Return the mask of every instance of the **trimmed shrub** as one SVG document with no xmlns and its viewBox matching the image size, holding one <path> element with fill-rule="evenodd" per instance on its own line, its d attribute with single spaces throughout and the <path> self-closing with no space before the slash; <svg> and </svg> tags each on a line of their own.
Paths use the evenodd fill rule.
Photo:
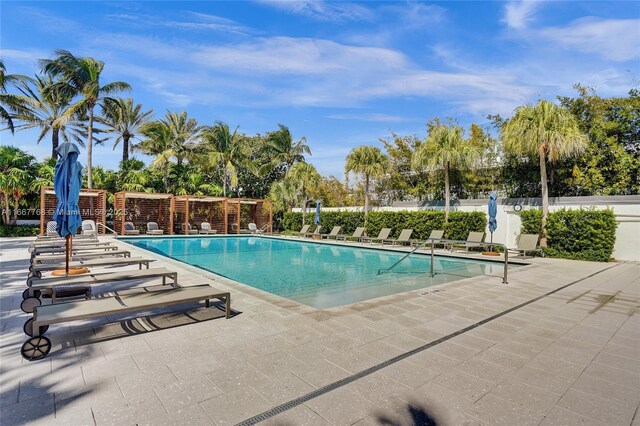
<svg viewBox="0 0 640 426">
<path fill-rule="evenodd" d="M 617 224 L 612 210 L 581 209 L 574 210 L 568 209 L 563 209 L 549 213 L 547 224 L 547 246 L 544 251 L 547 256 L 560 258 L 606 262 L 610 260 L 615 244 L 615 235 Z M 521 233 L 541 234 L 542 210 L 528 210 L 520 213 L 522 221 Z"/>
<path fill-rule="evenodd" d="M 382 228 L 393 228 L 391 238 L 397 238 L 403 229 L 413 229 L 412 239 L 426 239 L 434 229 L 445 229 L 445 237 L 453 239 L 466 239 L 470 231 L 485 231 L 487 220 L 484 212 L 456 212 L 449 215 L 450 221 L 445 228 L 444 221 L 444 212 L 440 211 L 424 210 L 426 211 L 369 212 L 366 231 L 368 236 L 377 236 Z M 364 225 L 364 212 L 341 212 L 330 211 L 321 213 L 321 224 L 325 233 L 329 233 L 333 226 L 342 226 L 341 234 L 352 234 L 356 227 Z M 284 215 L 284 229 L 288 231 L 299 231 L 302 223 L 302 214 L 297 212 L 291 212 Z M 313 223 L 313 214 L 309 214 L 306 223 Z"/>
<path fill-rule="evenodd" d="M 0 237 L 12 237 L 33 236 L 37 236 L 40 231 L 39 225 L 0 225 Z"/>
</svg>

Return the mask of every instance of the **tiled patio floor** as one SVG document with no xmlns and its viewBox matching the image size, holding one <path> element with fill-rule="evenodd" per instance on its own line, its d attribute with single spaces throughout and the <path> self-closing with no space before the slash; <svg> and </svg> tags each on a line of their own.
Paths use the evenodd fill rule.
<svg viewBox="0 0 640 426">
<path fill-rule="evenodd" d="M 507 286 L 497 277 L 478 277 L 338 308 L 319 311 L 220 278 L 175 261 L 126 245 L 134 254 L 159 260 L 153 263 L 179 271 L 180 285 L 207 283 L 232 293 L 232 308 L 240 313 L 226 321 L 216 309 L 189 310 L 187 315 L 171 311 L 147 321 L 95 321 L 52 326 L 48 333 L 54 345 L 50 356 L 38 362 L 25 362 L 18 353 L 25 338 L 21 328 L 27 317 L 19 308 L 28 262 L 29 239 L 0 239 L 0 299 L 1 317 L 0 370 L 1 424 L 121 425 L 236 424 L 343 379 L 343 385 L 301 402 L 263 423 L 283 425 L 337 425 L 426 424 L 430 418 L 440 425 L 640 425 L 640 265 L 636 263 L 596 263 L 536 258 L 530 266 L 512 270 Z M 396 357 L 398 361 L 351 381 L 352 375 Z M 406 357 L 407 353 L 467 327 L 467 331 Z M 476 327 L 479 322 L 539 297 L 539 299 Z M 127 335 L 124 330 L 149 328 L 151 323 L 161 330 Z"/>
</svg>

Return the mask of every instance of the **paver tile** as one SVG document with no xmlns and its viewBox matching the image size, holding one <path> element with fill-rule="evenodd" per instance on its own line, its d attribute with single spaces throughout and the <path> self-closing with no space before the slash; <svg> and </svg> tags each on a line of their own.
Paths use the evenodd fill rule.
<svg viewBox="0 0 640 426">
<path fill-rule="evenodd" d="M 537 425 L 544 419 L 544 415 L 540 413 L 526 408 L 490 394 L 486 395 L 465 412 L 491 425 L 500 425 L 511 426 L 516 425 L 520 426 Z"/>
<path fill-rule="evenodd" d="M 476 401 L 492 389 L 494 388 L 495 384 L 491 382 L 455 369 L 446 372 L 432 380 L 430 383 L 440 386 L 460 394 L 469 400 Z"/>
<path fill-rule="evenodd" d="M 215 386 L 212 382 L 205 377 L 198 379 L 190 379 L 183 381 L 175 381 L 169 384 L 157 386 L 153 389 L 168 412 L 173 413 L 185 407 L 199 403 L 222 394 L 222 391 Z"/>
<path fill-rule="evenodd" d="M 261 413 L 269 409 L 272 405 L 250 387 L 243 387 L 232 392 L 226 393 L 206 400 L 200 403 L 202 407 L 207 413 L 219 426 L 226 425 L 232 425 Z"/>
<path fill-rule="evenodd" d="M 300 405 L 292 409 L 288 410 L 261 423 L 262 425 L 269 426 L 292 426 L 296 425 L 321 426 L 331 425 L 328 421 L 306 406 L 304 405 Z"/>
<path fill-rule="evenodd" d="M 631 409 L 617 403 L 573 389 L 569 389 L 558 402 L 558 406 L 607 424 L 616 425 L 630 424 L 635 411 L 635 407 Z"/>
<path fill-rule="evenodd" d="M 417 388 L 437 377 L 439 373 L 419 366 L 405 359 L 396 363 L 390 365 L 380 370 L 380 373 L 389 378 L 413 389 Z"/>
<path fill-rule="evenodd" d="M 535 411 L 543 415 L 550 411 L 555 405 L 562 395 L 561 393 L 555 393 L 542 389 L 512 379 L 503 382 L 491 391 L 491 395 L 510 402 L 515 405 L 525 410 Z"/>
<path fill-rule="evenodd" d="M 605 424 L 590 418 L 560 407 L 556 407 L 548 413 L 541 425 L 542 426 L 605 426 Z"/>
<path fill-rule="evenodd" d="M 306 402 L 305 405 L 318 414 L 332 423 L 340 425 L 350 425 L 366 417 L 374 409 L 375 405 L 355 392 L 343 387 L 318 397 Z"/>
</svg>

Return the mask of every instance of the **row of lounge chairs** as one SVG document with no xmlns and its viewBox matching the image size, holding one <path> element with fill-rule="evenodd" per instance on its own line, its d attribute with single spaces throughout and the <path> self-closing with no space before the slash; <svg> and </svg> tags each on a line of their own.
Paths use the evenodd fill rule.
<svg viewBox="0 0 640 426">
<path fill-rule="evenodd" d="M 150 309 L 203 301 L 208 308 L 212 299 L 223 301 L 226 319 L 231 317 L 230 293 L 218 291 L 207 284 L 185 287 L 178 285 L 178 273 L 163 267 L 149 268 L 153 260 L 141 257 L 132 257 L 130 251 L 121 249 L 111 242 L 99 241 L 96 234 L 83 234 L 74 238 L 69 266 L 73 268 L 88 268 L 85 272 L 78 275 L 60 276 L 49 275 L 53 270 L 65 270 L 65 239 L 52 236 L 39 237 L 30 247 L 30 264 L 21 306 L 24 312 L 31 315 L 24 324 L 23 330 L 29 337 L 21 347 L 21 356 L 30 361 L 45 358 L 50 351 L 52 344 L 48 337 L 44 336 L 50 325 L 60 323 L 138 312 L 147 314 Z M 133 289 L 106 293 L 104 287 L 97 285 L 106 283 Z M 149 282 L 160 278 L 162 286 Z M 138 265 L 138 269 L 121 269 L 132 265 Z M 117 270 L 101 270 L 105 267 L 117 267 Z M 45 299 L 49 300 L 49 304 L 43 304 Z"/>
<path fill-rule="evenodd" d="M 334 239 L 338 241 L 354 241 L 373 244 L 374 243 L 398 245 L 408 245 L 412 247 L 418 247 L 432 241 L 442 247 L 453 251 L 457 249 L 462 248 L 467 251 L 472 248 L 476 248 L 483 245 L 484 232 L 477 232 L 473 231 L 469 232 L 466 241 L 456 242 L 444 239 L 444 230 L 432 230 L 428 238 L 424 240 L 412 239 L 413 229 L 403 229 L 397 238 L 390 238 L 392 228 L 382 228 L 377 237 L 371 237 L 365 236 L 365 227 L 357 227 L 352 235 L 340 234 L 341 226 L 334 226 L 329 234 L 321 234 L 322 225 L 318 225 L 313 232 L 309 232 L 310 225 L 304 225 L 296 236 L 303 237 L 309 237 L 317 239 Z M 521 234 L 517 240 L 517 246 L 513 248 L 508 248 L 509 251 L 525 256 L 529 253 L 542 252 L 537 246 L 539 238 L 539 234 Z"/>
</svg>

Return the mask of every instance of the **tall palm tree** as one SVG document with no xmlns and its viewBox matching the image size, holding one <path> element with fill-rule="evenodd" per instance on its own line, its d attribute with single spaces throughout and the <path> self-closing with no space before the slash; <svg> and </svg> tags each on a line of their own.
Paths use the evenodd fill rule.
<svg viewBox="0 0 640 426">
<path fill-rule="evenodd" d="M 296 163 L 291 169 L 289 173 L 289 178 L 295 182 L 298 186 L 300 195 L 302 202 L 302 224 L 305 224 L 306 209 L 309 198 L 309 191 L 320 186 L 321 177 L 313 165 L 300 162 L 302 163 Z"/>
<path fill-rule="evenodd" d="M 279 123 L 279 130 L 271 132 L 267 135 L 267 146 L 273 150 L 274 154 L 272 161 L 261 168 L 261 174 L 278 165 L 284 163 L 286 167 L 287 174 L 295 162 L 305 162 L 305 153 L 311 156 L 311 151 L 308 145 L 306 145 L 306 138 L 303 137 L 295 143 L 288 127 Z"/>
<path fill-rule="evenodd" d="M 200 136 L 201 126 L 198 126 L 197 120 L 192 118 L 187 118 L 187 112 L 184 111 L 179 114 L 174 112 L 167 112 L 165 119 L 172 128 L 173 136 L 172 146 L 178 166 L 182 166 L 184 160 L 188 158 L 191 155 L 194 148 L 196 139 Z"/>
<path fill-rule="evenodd" d="M 2 196 L 2 203 L 3 207 L 2 217 L 5 224 L 14 223 L 17 221 L 19 203 L 24 194 L 30 190 L 34 178 L 33 167 L 35 159 L 30 155 L 16 147 L 8 146 L 0 146 L 0 193 Z M 11 206 L 13 209 L 13 219 L 11 216 Z M 13 207 L 10 203 L 11 199 L 13 202 Z"/>
<path fill-rule="evenodd" d="M 345 165 L 345 176 L 351 172 L 364 175 L 365 193 L 365 226 L 367 217 L 369 210 L 369 193 L 371 180 L 382 176 L 389 167 L 389 162 L 388 157 L 384 155 L 378 147 L 364 145 L 355 148 L 347 155 Z"/>
<path fill-rule="evenodd" d="M 231 133 L 228 125 L 222 121 L 217 121 L 214 126 L 207 127 L 203 130 L 202 137 L 204 144 L 204 148 L 207 153 L 209 161 L 222 167 L 223 192 L 223 196 L 227 196 L 227 188 L 231 188 L 237 186 L 238 180 L 237 170 L 242 167 L 246 168 L 255 174 L 258 173 L 255 165 L 250 161 L 249 156 L 250 154 L 244 136 L 237 133 L 238 127 Z"/>
<path fill-rule="evenodd" d="M 60 87 L 59 82 L 54 81 L 50 75 L 40 76 L 30 80 L 35 85 L 35 89 L 31 88 L 27 81 L 23 81 L 17 86 L 24 98 L 29 100 L 29 105 L 19 110 L 15 115 L 22 123 L 15 126 L 15 130 L 22 130 L 36 128 L 40 129 L 40 133 L 35 143 L 40 143 L 50 132 L 52 145 L 51 158 L 57 158 L 56 150 L 62 137 L 63 142 L 68 142 L 72 140 L 84 147 L 84 142 L 80 136 L 83 132 L 79 125 L 79 117 L 75 117 L 73 121 L 61 121 L 60 118 L 64 116 L 69 108 L 73 95 Z"/>
<path fill-rule="evenodd" d="M 5 65 L 3 60 L 0 59 L 0 119 L 6 123 L 7 127 L 13 135 L 15 128 L 14 130 L 13 114 L 21 111 L 29 105 L 29 101 L 22 96 L 14 94 L 7 93 L 7 88 L 8 84 L 16 85 L 30 81 L 30 78 L 22 75 L 12 74 L 7 74 Z"/>
<path fill-rule="evenodd" d="M 479 153 L 477 149 L 463 137 L 464 131 L 462 127 L 455 125 L 437 124 L 429 129 L 429 133 L 424 144 L 419 147 L 414 153 L 412 160 L 412 164 L 414 168 L 426 169 L 430 171 L 439 170 L 444 170 L 445 190 L 445 221 L 447 223 L 450 209 L 450 195 L 449 174 L 452 169 L 458 169 L 470 167 L 478 157 Z"/>
<path fill-rule="evenodd" d="M 88 57 L 77 57 L 68 51 L 59 49 L 55 51 L 56 57 L 52 60 L 40 60 L 41 65 L 44 71 L 54 76 L 60 76 L 64 80 L 59 84 L 60 88 L 74 94 L 80 95 L 81 99 L 72 105 L 58 121 L 65 122 L 70 120 L 79 113 L 88 113 L 87 138 L 87 179 L 88 187 L 92 189 L 92 158 L 94 111 L 96 105 L 110 94 L 131 89 L 130 84 L 120 81 L 112 82 L 101 86 L 100 77 L 104 67 L 104 62 Z"/>
<path fill-rule="evenodd" d="M 116 136 L 114 143 L 114 150 L 121 141 L 122 143 L 122 161 L 127 161 L 129 158 L 130 142 L 135 139 L 141 127 L 148 122 L 153 112 L 152 110 L 142 112 L 142 105 L 138 104 L 134 105 L 133 99 L 129 98 L 124 99 L 120 98 L 114 99 L 108 98 L 103 102 L 102 109 L 102 116 L 96 118 L 97 121 L 106 126 L 105 132 Z"/>
<path fill-rule="evenodd" d="M 163 181 L 164 193 L 168 192 L 168 183 L 170 160 L 174 155 L 174 151 L 172 146 L 173 136 L 172 128 L 169 123 L 163 120 L 158 120 L 147 123 L 141 127 L 140 132 L 145 138 L 138 144 L 133 147 L 148 155 L 156 157 L 151 164 L 152 167 L 158 167 L 162 168 L 163 174 Z"/>
<path fill-rule="evenodd" d="M 517 108 L 513 117 L 504 124 L 501 129 L 501 137 L 504 143 L 505 151 L 517 155 L 537 156 L 539 161 L 542 195 L 542 233 L 540 245 L 546 247 L 546 226 L 548 211 L 547 161 L 553 163 L 560 159 L 576 155 L 584 151 L 589 143 L 586 135 L 580 131 L 578 121 L 570 111 L 545 100 L 540 100 L 536 106 L 527 105 Z"/>
</svg>

